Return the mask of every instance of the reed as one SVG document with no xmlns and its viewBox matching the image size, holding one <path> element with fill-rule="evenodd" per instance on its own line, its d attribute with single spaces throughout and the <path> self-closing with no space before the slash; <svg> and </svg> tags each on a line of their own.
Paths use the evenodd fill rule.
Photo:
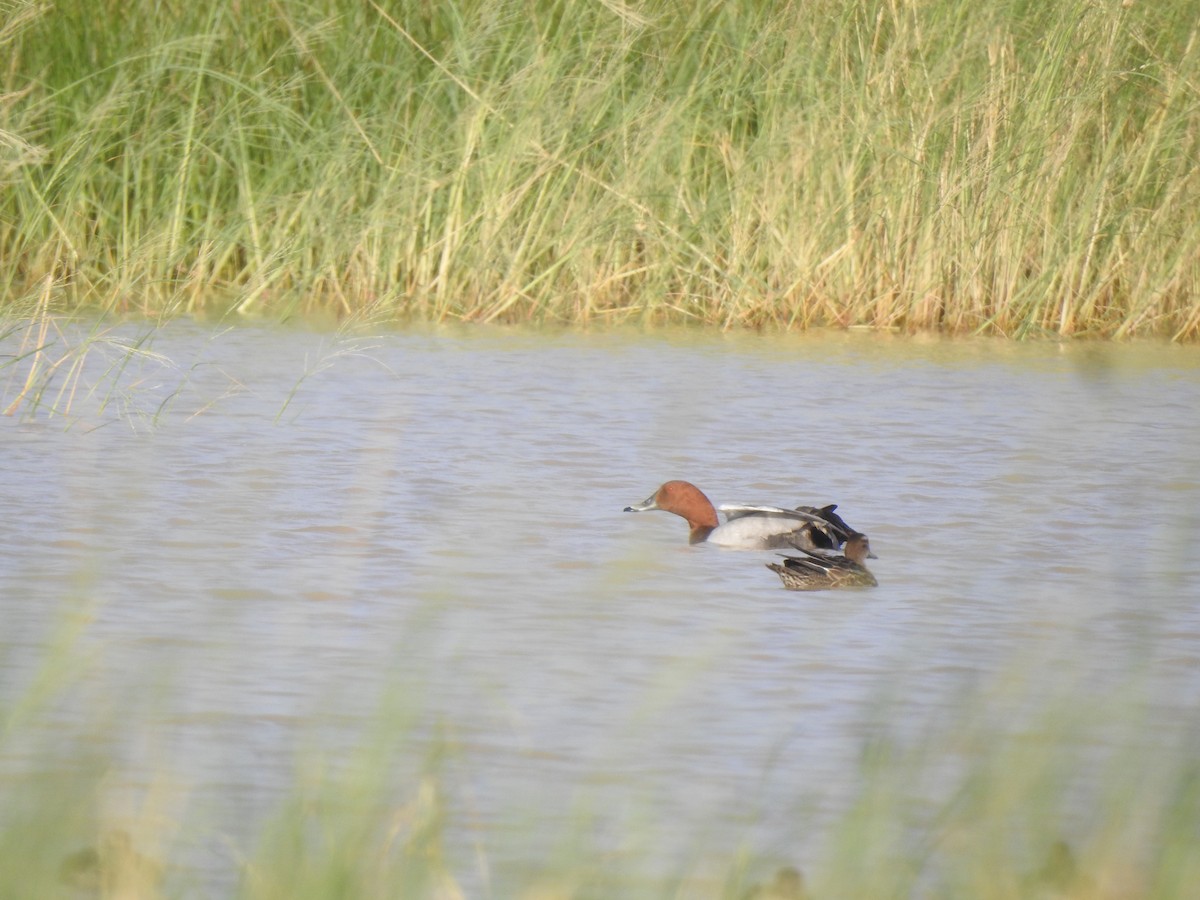
<svg viewBox="0 0 1200 900">
<path fill-rule="evenodd" d="M 349 3 L 326 0 L 231 4 L 112 2 L 10 0 L 0 45 L 7 59 L 0 80 L 0 298 L 26 297 L 49 277 L 60 305 L 166 313 L 219 305 L 286 315 L 318 309 L 402 318 L 553 322 L 686 321 L 729 327 L 855 326 L 1013 335 L 1200 336 L 1200 116 L 1200 43 L 1193 3 L 1090 0 L 901 3 L 600 3 Z"/>
<path fill-rule="evenodd" d="M 148 323 L 140 334 L 130 337 L 117 334 L 119 323 L 88 316 L 83 323 L 54 313 L 51 308 L 55 291 L 54 279 L 47 275 L 35 297 L 23 297 L 0 313 L 0 345 L 13 352 L 0 353 L 0 414 L 29 421 L 42 417 L 60 420 L 66 428 L 78 424 L 77 401 L 83 400 L 93 424 L 112 408 L 118 414 L 117 418 L 132 428 L 154 425 L 174 397 L 174 391 L 163 398 L 141 395 L 141 378 L 130 376 L 146 367 L 161 371 L 174 369 L 174 362 L 151 349 L 154 327 Z"/>
</svg>

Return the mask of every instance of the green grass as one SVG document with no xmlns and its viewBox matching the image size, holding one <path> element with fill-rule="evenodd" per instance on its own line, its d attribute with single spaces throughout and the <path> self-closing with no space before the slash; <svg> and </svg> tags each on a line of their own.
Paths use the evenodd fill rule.
<svg viewBox="0 0 1200 900">
<path fill-rule="evenodd" d="M 87 306 L 161 314 L 207 306 L 287 315 L 317 309 L 381 317 L 549 322 L 688 321 L 727 327 L 863 326 L 1025 335 L 1200 336 L 1200 39 L 1192 0 L 1122 3 L 1112 0 L 953 2 L 666 3 L 304 2 L 226 3 L 5 0 L 0 45 L 0 300 L 18 306 L 40 296 L 49 277 L 55 308 Z"/>
<path fill-rule="evenodd" d="M 160 369 L 174 368 L 172 361 L 152 350 L 153 323 L 145 323 L 140 333 L 130 338 L 116 333 L 121 323 L 91 317 L 80 323 L 50 311 L 53 281 L 47 277 L 34 305 L 0 311 L 0 344 L 14 352 L 0 353 L 0 414 L 31 421 L 41 416 L 60 419 L 68 428 L 78 420 L 77 402 L 83 400 L 93 418 L 114 410 L 129 427 L 155 423 L 173 398 L 173 394 L 148 411 L 138 396 L 143 379 L 129 376 L 145 363 Z"/>
<path fill-rule="evenodd" d="M 475 826 L 470 780 L 451 727 L 438 736 L 416 735 L 413 694 L 393 691 L 352 749 L 320 750 L 320 739 L 297 751 L 292 783 L 272 808 L 255 807 L 258 829 L 247 841 L 225 830 L 245 823 L 213 822 L 189 795 L 188 776 L 164 756 L 161 773 L 105 758 L 102 747 L 126 743 L 143 723 L 104 718 L 86 676 L 91 660 L 80 659 L 78 637 L 89 620 L 84 608 L 66 616 L 23 693 L 0 709 L 0 756 L 6 759 L 0 815 L 0 897 L 78 896 L 60 883 L 64 861 L 85 846 L 109 847 L 109 897 L 207 896 L 194 848 L 210 847 L 201 857 L 240 899 L 517 897 L 562 900 L 616 897 L 733 900 L 784 863 L 799 865 L 816 897 L 1045 900 L 1188 900 L 1200 876 L 1200 779 L 1192 723 L 1154 721 L 1135 672 L 1127 688 L 1104 697 L 1062 684 L 1054 697 L 1038 679 L 1024 680 L 1020 666 L 971 690 L 928 722 L 897 721 L 863 742 L 854 797 L 826 828 L 819 853 L 786 860 L 760 857 L 753 840 L 716 842 L 701 823 L 670 821 L 643 809 L 635 833 L 611 835 L 600 846 L 585 808 L 550 853 L 520 835 Z M 699 842 L 671 875 L 639 875 L 660 841 L 674 842 L 682 828 Z M 1068 837 L 1078 873 L 1056 893 L 1034 882 L 1056 842 Z M 92 698 L 90 719 L 64 734 L 53 710 L 80 690 Z M 800 801 L 779 844 L 798 844 L 818 826 Z M 156 679 L 145 688 L 170 705 L 173 692 Z M 108 712 L 115 717 L 142 698 L 120 697 Z M 796 805 L 797 797 L 771 795 L 760 802 Z M 15 771 L 12 759 L 30 759 L 26 771 Z M 527 816 L 537 816 L 539 799 L 531 796 Z M 592 802 L 602 810 L 602 786 Z"/>
</svg>

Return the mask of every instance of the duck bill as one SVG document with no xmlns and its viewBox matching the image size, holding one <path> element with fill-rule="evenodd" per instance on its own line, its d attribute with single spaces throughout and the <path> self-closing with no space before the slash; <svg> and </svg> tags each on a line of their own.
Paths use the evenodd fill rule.
<svg viewBox="0 0 1200 900">
<path fill-rule="evenodd" d="M 634 512 L 656 510 L 659 508 L 656 500 L 657 493 L 652 495 L 644 501 L 638 504 L 631 505 L 624 508 L 624 512 Z"/>
<path fill-rule="evenodd" d="M 878 559 L 877 555 L 870 551 L 869 550 L 866 556 L 868 557 L 866 558 L 874 559 Z"/>
</svg>

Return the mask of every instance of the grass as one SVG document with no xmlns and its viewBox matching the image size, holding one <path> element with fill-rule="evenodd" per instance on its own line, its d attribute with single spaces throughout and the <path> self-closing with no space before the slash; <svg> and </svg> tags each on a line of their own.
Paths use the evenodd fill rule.
<svg viewBox="0 0 1200 900">
<path fill-rule="evenodd" d="M 147 323 L 135 337 L 117 333 L 120 323 L 91 318 L 81 323 L 50 311 L 53 282 L 48 276 L 34 305 L 5 311 L 0 317 L 0 348 L 14 352 L 0 353 L 0 414 L 29 421 L 41 418 L 61 420 L 68 428 L 79 419 L 78 406 L 85 405 L 94 421 L 102 421 L 107 413 L 115 412 L 128 426 L 154 425 L 174 395 L 169 395 L 148 410 L 139 394 L 146 380 L 135 375 L 144 367 L 158 371 L 174 368 L 173 362 L 152 349 L 153 327 Z"/>
<path fill-rule="evenodd" d="M 826 815 L 821 850 L 802 859 L 760 859 L 752 840 L 717 845 L 699 824 L 661 821 L 645 810 L 636 834 L 617 835 L 617 852 L 583 814 L 557 850 L 523 846 L 522 837 L 479 828 L 460 788 L 471 784 L 452 730 L 420 736 L 410 694 L 393 692 L 353 748 L 300 750 L 289 787 L 274 792 L 274 807 L 257 805 L 250 839 L 223 830 L 247 830 L 243 822 L 212 823 L 165 756 L 163 772 L 129 770 L 129 761 L 106 760 L 102 748 L 127 742 L 143 724 L 135 721 L 77 723 L 77 736 L 58 725 L 55 710 L 80 690 L 96 702 L 77 641 L 88 618 L 84 609 L 65 618 L 24 690 L 0 709 L 0 758 L 36 760 L 18 774 L 6 766 L 0 828 L 0 897 L 82 896 L 63 888 L 82 847 L 100 848 L 102 887 L 90 894 L 109 897 L 211 896 L 213 874 L 232 896 L 254 900 L 277 898 L 410 898 L 513 897 L 558 900 L 611 897 L 740 898 L 782 864 L 799 864 L 816 897 L 1024 900 L 1031 897 L 1079 900 L 1192 897 L 1200 874 L 1200 779 L 1193 740 L 1195 722 L 1151 723 L 1135 676 L 1126 690 L 1080 705 L 1080 692 L 1064 686 L 1052 697 L 1036 677 L 1022 684 L 1020 668 L 963 694 L 960 707 L 928 722 L 903 722 L 863 743 L 856 792 L 832 820 Z M 670 875 L 639 875 L 659 840 L 673 841 L 682 829 L 701 843 Z M 821 820 L 797 806 L 783 843 L 797 845 Z M 203 858 L 219 872 L 196 872 L 195 847 L 220 845 Z M 499 845 L 527 860 L 544 853 L 541 866 L 505 859 Z M 1116 723 L 1121 739 L 1095 741 Z M 796 797 L 771 796 L 767 803 L 795 804 Z M 149 689 L 171 704 L 160 682 Z M 245 778 L 231 774 L 233 791 Z"/>
<path fill-rule="evenodd" d="M 55 309 L 89 307 L 161 315 L 211 306 L 289 316 L 318 309 L 399 319 L 550 322 L 683 321 L 726 327 L 850 326 L 1013 335 L 1169 336 L 1182 341 L 1200 336 L 1200 115 L 1200 32 L 1189 0 L 1124 3 L 1106 0 L 966 2 L 661 3 L 348 3 L 326 0 L 220 4 L 6 0 L 0 51 L 0 302 L 27 306 L 48 290 Z"/>
</svg>

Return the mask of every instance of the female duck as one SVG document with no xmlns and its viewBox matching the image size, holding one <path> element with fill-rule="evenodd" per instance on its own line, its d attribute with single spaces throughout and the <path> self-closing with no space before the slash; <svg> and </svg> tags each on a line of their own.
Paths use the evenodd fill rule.
<svg viewBox="0 0 1200 900">
<path fill-rule="evenodd" d="M 845 541 L 844 555 L 823 554 L 806 552 L 804 556 L 785 556 L 783 564 L 771 563 L 766 565 L 778 573 L 786 589 L 805 591 L 852 587 L 869 587 L 877 585 L 877 580 L 864 564 L 866 558 L 878 558 L 871 551 L 868 538 L 860 533 L 852 533 Z"/>
<path fill-rule="evenodd" d="M 821 508 L 801 507 L 790 509 L 769 506 L 723 505 L 718 509 L 726 515 L 726 523 L 720 524 L 717 514 L 718 510 L 698 488 L 686 481 L 675 480 L 666 482 L 652 495 L 641 503 L 624 508 L 626 512 L 663 510 L 683 517 L 689 524 L 689 544 L 704 542 L 744 549 L 794 548 L 799 549 L 837 549 L 853 531 L 835 512 L 836 504 Z"/>
</svg>

